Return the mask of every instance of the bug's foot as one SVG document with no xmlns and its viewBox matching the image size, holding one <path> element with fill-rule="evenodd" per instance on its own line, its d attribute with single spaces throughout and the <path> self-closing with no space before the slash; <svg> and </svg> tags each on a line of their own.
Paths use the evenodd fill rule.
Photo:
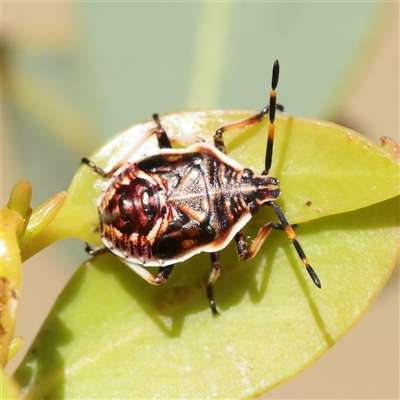
<svg viewBox="0 0 400 400">
<path fill-rule="evenodd" d="M 221 314 L 219 312 L 214 301 L 212 299 L 210 302 L 210 307 L 213 315 L 216 316 Z"/>
<path fill-rule="evenodd" d="M 107 248 L 103 247 L 98 248 L 96 249 L 91 246 L 87 243 L 86 243 L 85 247 L 85 251 L 90 255 L 94 257 L 108 252 L 110 251 Z"/>
</svg>

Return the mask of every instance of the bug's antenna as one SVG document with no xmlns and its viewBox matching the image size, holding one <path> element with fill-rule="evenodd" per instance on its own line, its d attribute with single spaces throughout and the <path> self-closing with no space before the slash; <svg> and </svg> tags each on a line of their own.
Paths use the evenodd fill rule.
<svg viewBox="0 0 400 400">
<path fill-rule="evenodd" d="M 279 63 L 277 59 L 273 66 L 271 87 L 269 107 L 269 118 L 268 137 L 266 153 L 265 164 L 265 168 L 262 175 L 268 175 L 271 165 L 272 161 L 273 147 L 275 128 L 274 124 L 276 107 L 276 92 L 275 90 L 277 86 L 279 77 Z"/>
<path fill-rule="evenodd" d="M 297 239 L 293 228 L 288 222 L 280 206 L 273 202 L 269 205 L 271 205 L 276 215 L 281 223 L 281 227 L 287 234 L 289 238 L 292 242 L 299 257 L 304 265 L 312 280 L 315 285 L 319 288 L 321 288 L 321 283 L 319 278 L 317 274 L 308 262 L 307 258 L 300 244 Z"/>
</svg>

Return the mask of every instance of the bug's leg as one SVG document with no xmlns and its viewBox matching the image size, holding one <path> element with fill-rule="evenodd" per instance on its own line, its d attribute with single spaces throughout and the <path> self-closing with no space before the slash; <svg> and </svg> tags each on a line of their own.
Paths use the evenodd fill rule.
<svg viewBox="0 0 400 400">
<path fill-rule="evenodd" d="M 106 172 L 102 169 L 98 167 L 95 163 L 88 159 L 88 158 L 85 157 L 81 159 L 81 163 L 86 164 L 94 170 L 94 172 L 104 178 L 107 178 L 112 175 Z"/>
<path fill-rule="evenodd" d="M 93 248 L 87 243 L 86 242 L 85 250 L 88 254 L 94 257 L 98 256 L 99 255 L 104 254 L 109 252 L 109 249 L 105 247 Z"/>
<path fill-rule="evenodd" d="M 213 138 L 214 140 L 214 145 L 217 149 L 226 154 L 226 150 L 223 138 L 223 133 L 233 130 L 249 127 L 258 123 L 262 121 L 265 115 L 269 114 L 269 106 L 267 106 L 261 110 L 261 112 L 254 115 L 248 118 L 225 125 L 219 128 L 215 133 Z"/>
<path fill-rule="evenodd" d="M 274 129 L 273 128 L 273 124 L 275 117 L 275 110 L 283 111 L 284 109 L 282 105 L 276 103 L 276 94 L 275 90 L 278 82 L 279 74 L 279 65 L 278 61 L 275 61 L 273 68 L 272 80 L 270 96 L 270 101 L 269 105 L 265 107 L 258 113 L 246 119 L 222 126 L 214 133 L 214 144 L 217 149 L 224 153 L 226 153 L 224 142 L 222 137 L 223 133 L 232 130 L 249 127 L 262 121 L 265 116 L 269 114 L 270 124 L 268 135 L 268 140 L 266 161 L 265 165 L 267 166 L 267 158 L 272 159 L 272 149 Z M 269 164 L 268 171 L 270 166 L 270 159 Z"/>
<path fill-rule="evenodd" d="M 207 284 L 207 295 L 212 313 L 215 315 L 219 314 L 219 313 L 213 298 L 213 286 L 212 286 L 218 278 L 220 274 L 220 259 L 218 251 L 213 253 L 210 253 L 212 268 Z"/>
<path fill-rule="evenodd" d="M 108 171 L 106 171 L 100 168 L 93 162 L 87 158 L 82 158 L 81 162 L 91 167 L 96 173 L 104 178 L 108 179 L 112 177 L 115 172 L 128 161 L 131 157 L 150 137 L 155 134 L 159 131 L 159 127 L 156 127 L 149 130 L 127 153 L 118 163 L 116 163 L 112 169 Z"/>
<path fill-rule="evenodd" d="M 243 230 L 240 230 L 235 236 L 235 242 L 237 251 L 239 258 L 243 260 L 247 260 L 251 259 L 256 256 L 259 250 L 273 228 L 274 229 L 279 229 L 283 230 L 282 225 L 270 222 L 263 225 L 259 230 L 249 250 L 247 241 Z"/>
<path fill-rule="evenodd" d="M 156 124 L 158 129 L 157 128 L 156 134 L 158 142 L 160 149 L 167 148 L 172 148 L 171 143 L 165 130 L 162 126 L 159 118 L 158 114 L 153 114 L 153 118 Z"/>
<path fill-rule="evenodd" d="M 169 266 L 160 267 L 157 275 L 155 278 L 156 285 L 162 284 L 166 283 L 166 282 L 170 276 L 173 269 L 174 265 L 167 265 Z"/>
<path fill-rule="evenodd" d="M 200 135 L 191 135 L 193 136 L 186 135 L 183 137 L 179 137 L 177 138 L 172 135 L 168 135 L 162 126 L 158 114 L 153 114 L 153 118 L 159 128 L 159 132 L 157 135 L 158 142 L 160 148 L 172 148 L 172 143 L 201 143 L 207 141 Z"/>
<path fill-rule="evenodd" d="M 155 277 L 151 274 L 139 264 L 133 263 L 125 262 L 131 269 L 144 279 L 151 284 L 156 285 L 164 284 L 168 279 L 172 271 L 174 265 L 163 266 L 165 267 L 160 267 L 157 276 Z M 110 252 L 108 248 L 102 247 L 96 249 L 92 248 L 87 242 L 85 249 L 87 253 L 94 257 Z"/>
<path fill-rule="evenodd" d="M 134 263 L 126 262 L 125 260 L 125 264 L 141 277 L 149 283 L 153 285 L 158 285 L 166 283 L 172 271 L 174 265 L 171 265 L 160 267 L 157 276 L 154 276 L 147 270 L 142 266 L 138 264 Z"/>
<path fill-rule="evenodd" d="M 81 162 L 89 166 L 99 175 L 104 178 L 108 179 L 112 177 L 115 172 L 129 160 L 132 156 L 143 144 L 149 140 L 151 136 L 156 135 L 160 148 L 171 148 L 171 145 L 167 135 L 164 129 L 161 125 L 158 115 L 154 113 L 153 118 L 157 126 L 153 128 L 146 132 L 143 136 L 126 154 L 111 170 L 107 171 L 104 170 L 99 167 L 92 161 L 87 158 L 82 158 Z"/>
<path fill-rule="evenodd" d="M 296 237 L 293 227 L 289 224 L 280 207 L 272 202 L 269 204 L 273 209 L 281 223 L 266 223 L 261 227 L 249 250 L 248 245 L 244 235 L 243 230 L 239 231 L 235 236 L 236 247 L 240 259 L 251 259 L 256 255 L 272 229 L 282 230 L 285 231 L 289 238 L 292 242 L 300 259 L 305 266 L 312 280 L 317 287 L 321 289 L 321 283 L 319 278 L 314 270 L 308 262 L 307 258 L 301 246 Z"/>
</svg>

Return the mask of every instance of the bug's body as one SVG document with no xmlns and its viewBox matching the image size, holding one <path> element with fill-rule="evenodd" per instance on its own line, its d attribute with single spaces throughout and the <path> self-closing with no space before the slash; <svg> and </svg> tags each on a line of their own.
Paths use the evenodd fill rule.
<svg viewBox="0 0 400 400">
<path fill-rule="evenodd" d="M 149 266 L 161 266 L 183 261 L 200 252 L 216 252 L 225 247 L 239 230 L 244 227 L 251 217 L 252 212 L 265 202 L 276 200 L 280 193 L 277 180 L 269 176 L 255 175 L 215 148 L 206 144 L 195 144 L 184 150 L 163 150 L 158 154 L 123 166 L 109 182 L 98 204 L 103 242 L 112 252 L 130 262 L 134 262 Z"/>
<path fill-rule="evenodd" d="M 213 314 L 218 313 L 213 297 L 212 286 L 220 274 L 219 251 L 234 239 L 240 259 L 249 259 L 255 256 L 272 229 L 284 230 L 288 236 L 316 286 L 321 287 L 318 276 L 310 265 L 292 227 L 288 222 L 282 210 L 275 202 L 280 193 L 278 180 L 269 175 L 273 150 L 275 109 L 283 110 L 282 106 L 276 104 L 276 89 L 279 73 L 279 65 L 276 60 L 273 71 L 269 105 L 250 118 L 221 127 L 214 133 L 214 146 L 204 143 L 198 143 L 181 150 L 174 149 L 157 115 L 153 116 L 156 124 L 122 160 L 109 171 L 105 171 L 86 158 L 81 160 L 103 178 L 108 179 L 108 183 L 98 202 L 102 240 L 106 247 L 96 250 L 88 249 L 94 256 L 108 250 L 120 257 L 133 270 L 148 282 L 157 285 L 165 283 L 171 274 L 174 263 L 183 261 L 200 252 L 210 252 L 212 269 L 207 284 L 207 294 Z M 266 115 L 270 116 L 264 170 L 259 176 L 227 156 L 222 133 L 251 126 L 260 122 Z M 280 223 L 268 222 L 263 224 L 249 249 L 243 230 L 252 215 L 263 205 L 271 206 Z M 153 156 L 129 161 L 135 150 L 155 134 L 161 151 Z M 158 276 L 153 276 L 143 266 L 159 266 Z"/>
</svg>

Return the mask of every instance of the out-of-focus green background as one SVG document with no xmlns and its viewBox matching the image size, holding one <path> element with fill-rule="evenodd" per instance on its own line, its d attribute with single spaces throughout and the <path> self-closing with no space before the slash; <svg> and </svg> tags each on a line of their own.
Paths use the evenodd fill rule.
<svg viewBox="0 0 400 400">
<path fill-rule="evenodd" d="M 272 62 L 278 58 L 282 67 L 277 97 L 289 114 L 334 120 L 375 139 L 387 134 L 399 141 L 399 4 L 377 2 L 242 2 L 2 2 L 2 206 L 6 203 L 12 184 L 23 176 L 33 183 L 33 205 L 37 205 L 58 191 L 66 189 L 83 156 L 87 156 L 104 141 L 120 130 L 150 117 L 152 113 L 194 108 L 241 108 L 258 110 L 268 102 Z M 398 269 L 377 301 L 359 324 L 326 355 L 313 366 L 291 381 L 269 393 L 265 398 L 399 398 L 399 302 Z M 17 333 L 26 338 L 25 352 L 57 295 L 73 271 L 72 266 L 87 258 L 81 243 L 68 241 L 50 248 L 28 261 L 24 267 L 24 292 Z M 9 368 L 14 368 L 20 357 Z"/>
</svg>

